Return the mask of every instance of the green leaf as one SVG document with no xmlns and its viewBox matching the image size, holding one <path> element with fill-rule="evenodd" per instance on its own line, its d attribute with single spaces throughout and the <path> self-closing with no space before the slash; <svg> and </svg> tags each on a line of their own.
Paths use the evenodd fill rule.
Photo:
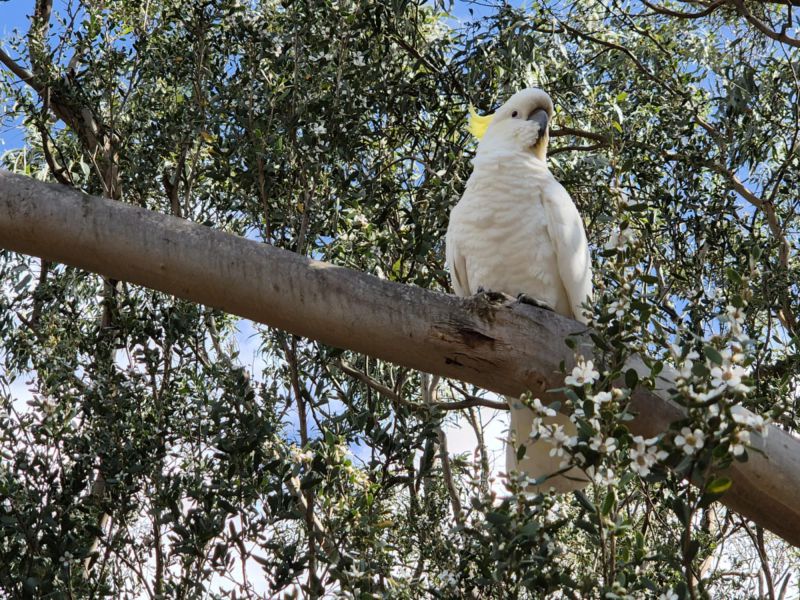
<svg viewBox="0 0 800 600">
<path fill-rule="evenodd" d="M 688 596 L 688 588 L 685 582 L 681 580 L 674 589 L 675 592 L 681 600 Z"/>
<path fill-rule="evenodd" d="M 675 497 L 671 503 L 671 507 L 676 516 L 683 525 L 686 526 L 688 525 L 689 517 L 689 511 L 686 505 L 683 500 L 679 497 Z"/>
<path fill-rule="evenodd" d="M 635 388 L 638 382 L 638 374 L 636 370 L 631 368 L 626 371 L 625 380 L 626 386 L 632 390 Z"/>
<path fill-rule="evenodd" d="M 596 346 L 605 351 L 610 351 L 611 347 L 608 344 L 602 337 L 595 333 L 591 333 L 590 338 L 592 339 Z"/>
<path fill-rule="evenodd" d="M 715 479 L 710 482 L 706 485 L 705 491 L 714 494 L 722 494 L 726 492 L 732 486 L 733 482 L 729 477 L 724 476 Z"/>
<path fill-rule="evenodd" d="M 613 488 L 605 496 L 601 510 L 602 515 L 608 515 L 611 511 L 616 503 L 616 499 L 615 494 Z"/>
<path fill-rule="evenodd" d="M 705 346 L 703 350 L 706 357 L 713 363 L 720 365 L 723 363 L 723 359 L 720 353 L 714 348 L 710 346 Z"/>
<path fill-rule="evenodd" d="M 662 361 L 657 361 L 652 365 L 651 370 L 651 377 L 655 377 L 659 375 L 663 369 L 664 365 Z"/>
<path fill-rule="evenodd" d="M 495 511 L 493 511 L 486 514 L 486 520 L 491 524 L 495 526 L 503 526 L 507 524 L 511 521 L 511 517 L 508 514 Z"/>
<path fill-rule="evenodd" d="M 586 495 L 581 491 L 579 490 L 574 492 L 574 496 L 583 509 L 590 513 L 595 513 L 595 507 L 589 500 Z"/>
<path fill-rule="evenodd" d="M 519 531 L 520 534 L 526 537 L 531 538 L 535 537 L 541 527 L 535 522 L 532 521 L 525 524 Z"/>
<path fill-rule="evenodd" d="M 516 457 L 518 461 L 521 461 L 525 456 L 527 451 L 527 447 L 523 444 L 519 445 L 516 451 Z"/>
</svg>

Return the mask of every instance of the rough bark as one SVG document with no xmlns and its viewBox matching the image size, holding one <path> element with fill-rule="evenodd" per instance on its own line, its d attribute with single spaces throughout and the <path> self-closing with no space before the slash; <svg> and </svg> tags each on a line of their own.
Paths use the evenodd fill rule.
<svg viewBox="0 0 800 600">
<path fill-rule="evenodd" d="M 573 364 L 573 352 L 563 343 L 566 335 L 581 331 L 582 325 L 548 311 L 517 303 L 505 306 L 474 298 L 466 299 L 386 281 L 363 273 L 311 259 L 170 216 L 0 171 L 0 247 L 63 263 L 158 290 L 335 346 L 352 350 L 423 371 L 468 382 L 505 395 L 517 395 L 527 389 L 537 392 L 562 385 L 559 363 Z M 753 435 L 753 443 L 764 455 L 751 451 L 748 463 L 736 463 L 730 470 L 734 485 L 721 500 L 725 505 L 800 547 L 800 502 L 796 501 L 800 480 L 800 440 L 773 426 L 766 438 Z M 659 433 L 683 415 L 681 408 L 667 398 L 671 374 L 665 374 L 656 393 L 641 388 L 634 393 L 633 408 L 641 415 L 630 424 L 631 431 L 648 437 Z M 582 353 L 592 354 L 588 337 Z"/>
</svg>

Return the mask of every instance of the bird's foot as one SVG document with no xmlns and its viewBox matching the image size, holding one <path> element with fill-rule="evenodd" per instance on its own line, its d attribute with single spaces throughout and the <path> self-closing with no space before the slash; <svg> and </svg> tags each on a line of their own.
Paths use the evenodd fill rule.
<svg viewBox="0 0 800 600">
<path fill-rule="evenodd" d="M 497 292 L 487 289 L 482 286 L 478 286 L 475 297 L 481 297 L 492 303 L 507 303 L 515 301 L 514 297 L 502 292 Z"/>
<path fill-rule="evenodd" d="M 516 298 L 517 302 L 530 305 L 550 311 L 554 311 L 554 309 L 545 303 L 538 300 L 524 293 L 519 293 Z"/>
</svg>

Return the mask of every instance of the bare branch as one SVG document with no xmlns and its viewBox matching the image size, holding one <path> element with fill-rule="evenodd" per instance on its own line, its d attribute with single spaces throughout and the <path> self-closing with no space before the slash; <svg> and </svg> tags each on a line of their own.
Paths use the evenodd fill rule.
<svg viewBox="0 0 800 600">
<path fill-rule="evenodd" d="M 460 498 L 455 484 L 451 467 L 446 435 L 440 425 L 436 429 L 439 446 L 439 454 L 442 465 L 442 472 L 444 481 L 448 492 L 454 516 L 457 522 L 462 523 L 464 519 Z M 424 372 L 421 377 L 422 393 L 425 404 L 429 406 L 433 406 L 437 404 L 436 400 L 438 396 L 438 386 L 441 378 L 438 376 L 431 376 Z"/>
<path fill-rule="evenodd" d="M 35 91 L 39 92 L 43 89 L 41 84 L 31 71 L 21 66 L 15 61 L 0 47 L 0 60 L 10 71 L 16 75 L 25 83 L 31 86 Z"/>
<path fill-rule="evenodd" d="M 609 135 L 568 127 L 561 127 L 557 129 L 551 129 L 549 133 L 550 137 L 572 136 L 576 137 L 580 137 L 593 140 L 601 143 L 608 144 L 611 139 Z"/>
<path fill-rule="evenodd" d="M 800 39 L 786 35 L 785 31 L 778 32 L 774 30 L 762 21 L 753 15 L 747 8 L 742 0 L 732 0 L 732 3 L 743 17 L 758 30 L 768 37 L 774 40 L 791 46 L 800 48 Z"/>
<path fill-rule="evenodd" d="M 355 378 L 392 401 L 415 410 L 428 410 L 432 408 L 443 410 L 457 410 L 481 406 L 498 410 L 509 410 L 508 405 L 503 402 L 494 401 L 473 396 L 465 393 L 465 400 L 450 402 L 435 402 L 425 405 L 409 401 L 404 398 L 368 375 L 356 369 L 341 360 L 335 365 L 342 371 Z"/>
<path fill-rule="evenodd" d="M 592 151 L 597 150 L 606 146 L 606 144 L 595 144 L 591 145 L 572 145 L 555 148 L 548 150 L 548 155 L 551 156 L 566 152 L 577 151 Z"/>
<path fill-rule="evenodd" d="M 707 16 L 713 12 L 722 5 L 726 4 L 727 0 L 716 0 L 703 10 L 696 12 L 684 12 L 674 10 L 653 4 L 647 0 L 642 0 L 643 4 L 657 13 L 680 18 L 695 19 Z"/>
</svg>

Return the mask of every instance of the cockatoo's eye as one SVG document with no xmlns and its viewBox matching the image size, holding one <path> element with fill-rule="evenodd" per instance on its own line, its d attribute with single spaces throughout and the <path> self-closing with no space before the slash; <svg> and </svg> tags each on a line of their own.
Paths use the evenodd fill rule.
<svg viewBox="0 0 800 600">
<path fill-rule="evenodd" d="M 514 110 L 516 111 L 513 111 L 511 115 L 513 117 L 511 118 L 516 118 L 518 115 L 518 111 Z"/>
</svg>

